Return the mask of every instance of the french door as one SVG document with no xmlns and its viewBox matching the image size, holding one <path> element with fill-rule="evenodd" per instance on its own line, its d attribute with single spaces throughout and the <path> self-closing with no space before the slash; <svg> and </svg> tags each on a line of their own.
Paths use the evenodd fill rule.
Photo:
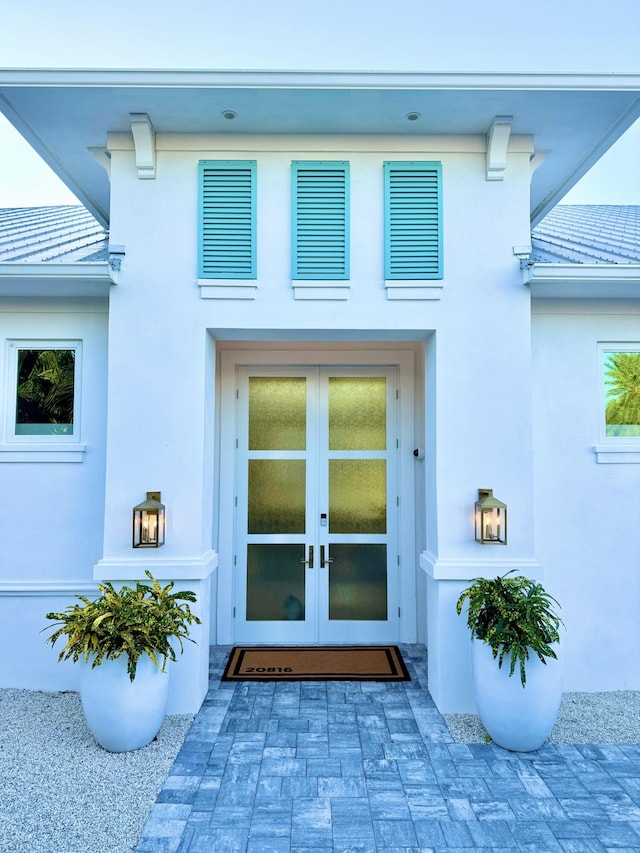
<svg viewBox="0 0 640 853">
<path fill-rule="evenodd" d="M 397 454 L 397 374 L 393 367 L 347 368 L 322 366 L 297 368 L 237 368 L 235 544 L 234 551 L 234 634 L 236 641 L 287 643 L 372 643 L 398 639 Z"/>
</svg>

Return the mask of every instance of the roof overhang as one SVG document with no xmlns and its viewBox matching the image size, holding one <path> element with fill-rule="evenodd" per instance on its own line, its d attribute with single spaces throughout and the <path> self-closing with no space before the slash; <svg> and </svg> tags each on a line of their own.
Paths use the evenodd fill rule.
<svg viewBox="0 0 640 853">
<path fill-rule="evenodd" d="M 110 288 L 116 281 L 111 265 L 106 262 L 81 262 L 69 264 L 58 263 L 54 264 L 32 263 L 0 263 L 0 296 L 10 297 L 105 297 L 109 295 Z"/>
<path fill-rule="evenodd" d="M 522 267 L 524 283 L 530 285 L 532 299 L 624 299 L 635 300 L 640 298 L 640 264 L 622 264 L 618 265 L 594 264 L 556 264 L 537 263 Z"/>
<path fill-rule="evenodd" d="M 109 216 L 109 178 L 90 149 L 105 149 L 108 132 L 131 132 L 131 113 L 147 113 L 157 133 L 335 134 L 472 135 L 488 133 L 496 116 L 511 117 L 511 134 L 533 136 L 537 166 L 531 178 L 531 213 L 533 225 L 560 200 L 614 142 L 640 115 L 640 74 L 551 74 L 268 71 L 52 70 L 0 69 L 0 109 L 66 184 L 105 226 Z M 418 120 L 407 120 L 408 113 L 419 113 Z M 231 112 L 237 115 L 232 121 L 223 116 Z"/>
</svg>

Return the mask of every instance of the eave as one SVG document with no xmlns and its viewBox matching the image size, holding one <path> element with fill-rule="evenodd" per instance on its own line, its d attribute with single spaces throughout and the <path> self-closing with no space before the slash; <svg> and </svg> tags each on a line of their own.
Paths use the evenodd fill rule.
<svg viewBox="0 0 640 853">
<path fill-rule="evenodd" d="M 638 90 L 639 75 L 635 73 L 598 73 L 458 72 L 312 70 L 164 69 L 146 69 L 0 68 L 0 85 L 50 87 L 132 87 L 210 88 L 214 87 L 251 88 L 322 88 L 350 89 L 373 88 L 464 90 L 494 90 L 607 91 Z"/>
<path fill-rule="evenodd" d="M 607 265 L 603 264 L 557 264 L 535 263 L 523 266 L 523 280 L 530 288 L 532 299 L 624 299 L 631 300 L 640 299 L 640 264 Z"/>
<path fill-rule="evenodd" d="M 131 133 L 131 115 L 146 115 L 157 134 L 340 134 L 429 136 L 489 134 L 496 118 L 509 119 L 511 136 L 533 136 L 536 168 L 531 180 L 531 218 L 534 225 L 551 209 L 640 115 L 640 74 L 616 73 L 555 74 L 454 72 L 193 70 L 0 69 L 0 109 L 99 221 L 106 226 L 109 218 L 110 190 L 108 175 L 95 157 L 105 150 L 108 132 Z M 407 122 L 407 114 L 420 113 L 420 120 Z M 232 111 L 237 117 L 232 122 L 223 117 Z"/>
<path fill-rule="evenodd" d="M 44 265 L 40 263 L 28 264 L 0 263 L 0 297 L 108 297 L 111 286 L 116 283 L 116 278 L 109 262 L 79 262 L 71 264 L 58 264 Z"/>
</svg>

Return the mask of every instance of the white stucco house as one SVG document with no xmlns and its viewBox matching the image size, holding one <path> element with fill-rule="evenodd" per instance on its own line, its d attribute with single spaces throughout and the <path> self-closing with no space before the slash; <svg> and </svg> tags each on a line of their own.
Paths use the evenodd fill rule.
<svg viewBox="0 0 640 853">
<path fill-rule="evenodd" d="M 197 592 L 202 625 L 173 673 L 170 712 L 194 712 L 207 692 L 209 644 L 425 643 L 429 653 L 429 688 L 441 712 L 473 711 L 467 631 L 454 603 L 471 578 L 513 570 L 541 580 L 562 606 L 565 689 L 585 691 L 640 689 L 640 419 L 630 406 L 615 417 L 609 407 L 616 359 L 636 363 L 640 352 L 640 267 L 638 209 L 553 210 L 565 193 L 640 115 L 640 74 L 266 71 L 1 70 L 0 109 L 77 195 L 91 216 L 74 209 L 2 212 L 0 258 L 0 602 L 0 686 L 75 689 L 78 675 L 43 643 L 44 614 L 94 590 L 96 581 L 144 578 L 145 569 Z M 132 547 L 132 510 L 150 491 L 160 491 L 167 518 L 163 547 Z M 481 544 L 474 536 L 474 502 L 486 487 L 508 506 L 508 540 Z M 24 392 L 45 359 L 67 374 L 62 416 Z"/>
</svg>

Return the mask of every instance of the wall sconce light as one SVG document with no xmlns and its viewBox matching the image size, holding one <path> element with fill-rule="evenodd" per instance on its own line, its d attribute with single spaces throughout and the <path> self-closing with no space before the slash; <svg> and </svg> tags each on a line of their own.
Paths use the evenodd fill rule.
<svg viewBox="0 0 640 853">
<path fill-rule="evenodd" d="M 478 489 L 478 499 L 475 503 L 475 540 L 482 544 L 507 544 L 507 508 L 506 504 L 493 497 L 493 489 Z"/>
<path fill-rule="evenodd" d="M 147 492 L 147 499 L 133 508 L 133 548 L 157 548 L 164 545 L 166 522 L 165 507 L 161 502 L 161 492 Z"/>
</svg>

